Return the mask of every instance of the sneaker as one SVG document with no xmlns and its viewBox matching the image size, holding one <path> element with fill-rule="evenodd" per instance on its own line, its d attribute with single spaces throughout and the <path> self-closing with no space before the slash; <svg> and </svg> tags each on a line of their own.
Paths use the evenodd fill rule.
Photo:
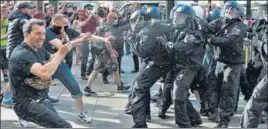
<svg viewBox="0 0 268 129">
<path fill-rule="evenodd" d="M 137 70 L 132 70 L 131 73 L 137 73 L 139 71 Z"/>
<path fill-rule="evenodd" d="M 85 76 L 81 76 L 81 79 L 83 80 L 87 80 L 89 79 Z"/>
<path fill-rule="evenodd" d="M 124 92 L 124 91 L 128 91 L 130 88 L 130 86 L 126 86 L 122 85 L 118 87 L 117 86 L 117 91 Z"/>
<path fill-rule="evenodd" d="M 4 75 L 4 81 L 6 82 L 10 81 L 9 80 L 7 75 Z"/>
<path fill-rule="evenodd" d="M 12 108 L 12 104 L 11 100 L 7 101 L 3 100 L 5 101 L 2 101 L 1 105 L 6 108 Z"/>
<path fill-rule="evenodd" d="M 89 94 L 96 94 L 96 92 L 92 91 L 91 88 L 87 87 L 84 89 L 85 94 L 86 93 Z"/>
<path fill-rule="evenodd" d="M 92 118 L 88 116 L 86 111 L 84 111 L 84 112 L 79 114 L 78 117 L 82 122 L 87 123 L 91 123 L 92 119 Z"/>
<path fill-rule="evenodd" d="M 19 118 L 18 123 L 19 121 L 20 126 L 24 128 L 32 128 L 37 126 L 34 124 L 34 123 L 23 120 Z"/>
<path fill-rule="evenodd" d="M 124 74 L 126 72 L 121 69 L 120 72 L 120 73 Z"/>
<path fill-rule="evenodd" d="M 52 104 L 55 103 L 59 102 L 59 100 L 58 99 L 54 99 L 49 96 L 48 95 L 46 99 L 48 99 Z"/>
<path fill-rule="evenodd" d="M 109 82 L 106 76 L 104 79 L 103 77 L 103 83 L 105 84 L 109 84 Z"/>
</svg>

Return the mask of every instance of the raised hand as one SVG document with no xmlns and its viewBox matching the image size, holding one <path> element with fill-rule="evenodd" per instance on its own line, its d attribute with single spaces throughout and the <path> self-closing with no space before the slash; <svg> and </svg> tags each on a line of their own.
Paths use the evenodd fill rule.
<svg viewBox="0 0 268 129">
<path fill-rule="evenodd" d="M 64 55 L 64 56 L 72 49 L 72 45 L 69 43 L 67 43 L 59 47 L 58 51 L 60 55 Z"/>
</svg>

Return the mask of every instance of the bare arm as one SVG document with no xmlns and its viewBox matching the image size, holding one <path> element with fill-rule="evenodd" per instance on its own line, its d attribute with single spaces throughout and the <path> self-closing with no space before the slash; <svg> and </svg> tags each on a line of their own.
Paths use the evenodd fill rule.
<svg viewBox="0 0 268 129">
<path fill-rule="evenodd" d="M 78 12 L 73 12 L 72 16 L 70 18 L 71 21 L 74 20 L 75 16 L 77 13 Z"/>
<path fill-rule="evenodd" d="M 44 65 L 43 65 L 39 63 L 34 63 L 31 67 L 30 72 L 41 79 L 42 80 L 47 80 L 51 78 L 51 77 L 56 71 L 59 65 L 64 58 L 67 53 L 68 53 L 70 49 L 71 51 L 71 45 L 69 44 L 65 44 L 67 45 L 62 46 L 57 53 L 56 52 L 52 58 L 51 58 L 49 62 Z"/>
<path fill-rule="evenodd" d="M 90 16 L 84 21 L 79 24 L 81 27 L 85 27 L 90 20 L 94 18 L 94 16 L 90 15 L 92 16 Z"/>
<path fill-rule="evenodd" d="M 111 43 L 105 43 L 105 45 L 108 51 L 112 54 L 114 51 L 112 47 Z M 112 36 L 111 32 L 105 32 L 105 37 L 108 38 L 106 37 L 111 37 Z"/>
<path fill-rule="evenodd" d="M 66 9 L 66 6 L 63 6 L 59 12 L 61 14 L 63 14 Z"/>
<path fill-rule="evenodd" d="M 77 20 L 74 20 L 72 27 L 75 29 L 77 28 L 78 22 Z"/>
</svg>

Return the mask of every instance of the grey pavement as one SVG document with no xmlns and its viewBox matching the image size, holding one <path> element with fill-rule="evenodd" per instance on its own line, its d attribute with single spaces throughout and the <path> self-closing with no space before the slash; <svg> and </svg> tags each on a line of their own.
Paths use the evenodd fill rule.
<svg viewBox="0 0 268 129">
<path fill-rule="evenodd" d="M 78 111 L 76 108 L 75 103 L 71 97 L 70 93 L 65 89 L 63 93 L 59 98 L 60 102 L 54 105 L 57 111 L 58 111 L 59 115 L 68 121 L 72 124 L 74 128 L 129 128 L 133 125 L 133 121 L 131 116 L 124 114 L 124 109 L 127 102 L 128 94 L 130 93 L 116 93 L 116 85 L 114 84 L 113 77 L 109 76 L 109 80 L 110 84 L 103 84 L 100 75 L 93 81 L 92 89 L 98 93 L 101 97 L 83 97 L 85 108 L 89 116 L 93 117 L 92 123 L 88 124 L 83 123 L 77 119 Z M 154 103 L 151 103 L 151 110 L 152 122 L 148 123 L 148 128 L 176 128 L 174 120 L 174 113 L 172 109 L 169 110 L 167 119 L 163 120 L 157 117 L 158 109 Z M 15 128 L 20 127 L 17 121 L 17 117 L 13 110 L 1 107 L 1 128 Z M 121 75 L 123 80 L 127 84 L 131 84 L 136 74 L 131 74 L 130 72 L 133 68 L 132 56 L 123 56 L 122 68 L 126 73 Z M 246 104 L 242 98 L 244 97 L 241 94 L 239 104 L 238 113 L 231 119 L 230 128 L 239 128 L 240 119 L 243 108 Z M 80 79 L 80 65 L 73 65 L 73 73 L 79 83 L 82 91 L 86 85 L 86 81 Z M 63 91 L 64 87 L 58 80 L 57 85 L 50 88 L 50 96 L 55 98 Z M 216 124 L 209 121 L 203 116 L 203 124 L 198 127 L 207 128 L 213 128 Z M 195 108 L 199 110 L 200 106 L 198 102 L 192 94 L 190 98 Z M 151 95 L 155 94 L 158 90 L 160 83 L 157 82 L 151 89 Z M 267 124 L 260 124 L 259 127 L 262 128 L 267 128 Z M 1 85 L 3 88 L 4 83 L 2 78 L 1 81 Z M 109 95 L 110 93 L 114 93 L 114 95 L 105 97 L 105 95 Z"/>
</svg>

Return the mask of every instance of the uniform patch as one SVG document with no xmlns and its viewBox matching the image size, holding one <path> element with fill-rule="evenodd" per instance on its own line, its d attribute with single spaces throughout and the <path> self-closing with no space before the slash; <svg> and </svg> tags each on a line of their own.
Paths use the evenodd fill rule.
<svg viewBox="0 0 268 129">
<path fill-rule="evenodd" d="M 240 35 L 241 31 L 241 30 L 235 27 L 232 31 L 232 34 L 235 35 Z"/>
<path fill-rule="evenodd" d="M 192 35 L 188 35 L 184 38 L 184 42 L 187 42 L 185 43 L 189 42 L 193 42 L 197 39 Z"/>
</svg>

